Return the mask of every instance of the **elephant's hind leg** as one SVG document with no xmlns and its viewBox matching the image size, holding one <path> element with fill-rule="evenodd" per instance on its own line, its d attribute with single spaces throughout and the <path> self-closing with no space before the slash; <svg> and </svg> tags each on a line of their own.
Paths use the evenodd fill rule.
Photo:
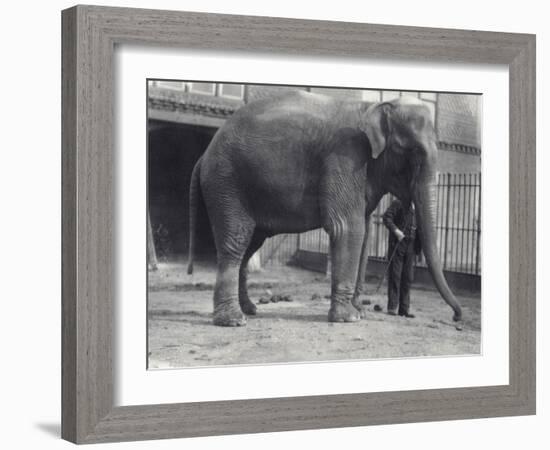
<svg viewBox="0 0 550 450">
<path fill-rule="evenodd" d="M 239 272 L 242 260 L 249 245 L 253 234 L 255 225 L 244 210 L 237 213 L 233 210 L 231 214 L 225 215 L 221 212 L 215 215 L 223 216 L 212 219 L 217 250 L 218 269 L 214 294 L 214 306 L 213 321 L 216 326 L 242 326 L 246 324 L 246 317 L 243 313 L 239 304 L 239 292 L 238 288 Z"/>
<path fill-rule="evenodd" d="M 248 275 L 248 262 L 255 252 L 259 250 L 265 240 L 264 234 L 257 231 L 255 231 L 248 248 L 245 253 L 242 260 L 239 272 L 239 303 L 243 312 L 248 315 L 255 315 L 257 309 L 250 299 L 248 295 L 247 281 Z"/>
</svg>

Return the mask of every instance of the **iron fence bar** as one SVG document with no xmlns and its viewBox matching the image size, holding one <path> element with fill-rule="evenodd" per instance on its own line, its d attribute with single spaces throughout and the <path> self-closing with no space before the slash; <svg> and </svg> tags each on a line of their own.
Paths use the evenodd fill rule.
<svg viewBox="0 0 550 450">
<path fill-rule="evenodd" d="M 441 188 L 442 195 L 441 196 L 441 211 L 439 220 L 440 224 L 440 244 L 439 249 L 442 259 L 444 258 L 444 251 L 445 227 L 444 223 L 446 200 L 447 202 L 448 189 L 446 185 L 447 178 L 445 174 L 441 174 L 441 179 L 442 183 Z"/>
<path fill-rule="evenodd" d="M 460 209 L 460 183 L 456 181 L 457 178 L 460 178 L 458 174 L 455 174 L 455 201 L 456 202 L 455 207 L 453 210 L 453 227 L 455 228 L 454 233 L 454 263 L 453 268 L 456 270 L 457 267 L 459 267 L 459 253 L 458 249 L 459 245 L 460 232 L 457 226 L 459 221 Z"/>
<path fill-rule="evenodd" d="M 441 243 L 442 227 L 440 222 L 442 211 L 441 201 L 442 201 L 440 193 L 442 189 L 442 177 L 439 172 L 437 182 L 437 201 L 436 206 L 437 204 L 436 211 L 436 242 Z M 437 246 L 440 250 L 441 245 Z"/>
<path fill-rule="evenodd" d="M 468 217 L 467 221 L 469 230 L 468 231 L 468 245 L 466 248 L 466 260 L 468 264 L 468 273 L 472 272 L 470 261 L 470 252 L 472 245 L 473 238 L 471 228 L 472 230 L 472 208 L 470 207 L 472 204 L 472 190 L 470 187 L 468 190 Z M 468 184 L 472 185 L 472 175 L 471 172 L 468 176 Z"/>
<path fill-rule="evenodd" d="M 481 223 L 481 174 L 478 175 L 479 180 L 478 195 L 478 206 L 477 229 L 477 235 L 476 250 L 475 273 L 480 274 L 479 268 L 480 262 L 480 245 Z"/>
<path fill-rule="evenodd" d="M 377 215 L 377 219 L 373 222 L 375 222 L 376 229 L 375 238 L 375 251 L 378 256 L 380 252 L 379 245 L 379 233 L 380 225 L 379 221 L 380 213 L 380 204 L 383 202 L 379 202 L 375 211 Z"/>
<path fill-rule="evenodd" d="M 441 235 L 443 232 L 443 228 L 441 225 L 441 216 L 443 208 L 441 205 L 442 201 L 441 194 L 442 187 L 443 185 L 443 181 L 439 172 L 437 175 L 437 204 L 435 216 L 436 241 L 440 245 L 436 248 L 441 249 Z"/>
<path fill-rule="evenodd" d="M 457 196 L 457 204 L 454 213 L 454 217 L 453 219 L 456 237 L 455 242 L 455 268 L 460 268 L 460 255 L 459 251 L 460 241 L 460 231 L 459 227 L 461 210 L 461 184 L 460 182 L 461 178 L 460 174 L 454 176 L 459 179 L 456 184 Z"/>
<path fill-rule="evenodd" d="M 459 228 L 460 218 L 460 196 L 461 192 L 460 185 L 460 174 L 456 175 L 455 173 L 455 178 L 458 178 L 458 181 L 456 183 L 456 188 L 457 193 L 456 194 L 457 198 L 456 205 L 453 216 L 453 226 L 455 229 L 456 238 L 455 241 L 455 268 L 460 267 L 460 252 L 457 250 L 460 246 L 460 232 Z"/>
<path fill-rule="evenodd" d="M 443 267 L 447 269 L 447 247 L 448 241 L 449 219 L 450 197 L 450 187 L 448 187 L 446 194 L 446 206 L 445 213 L 446 217 L 445 222 L 443 250 Z M 447 185 L 450 185 L 451 175 L 449 172 L 447 175 Z"/>
<path fill-rule="evenodd" d="M 457 252 L 458 232 L 455 228 L 455 224 L 457 217 L 456 211 L 459 206 L 457 198 L 457 194 L 459 193 L 459 189 L 456 181 L 457 175 L 453 173 L 453 207 L 451 210 L 452 215 L 451 218 L 451 227 L 452 231 L 451 236 L 452 236 L 451 255 L 451 268 L 454 270 L 457 264 Z"/>
<path fill-rule="evenodd" d="M 455 201 L 455 196 L 456 192 L 455 185 L 455 175 L 451 173 L 451 185 L 450 189 L 451 197 L 451 205 L 449 208 L 450 219 L 450 223 L 449 230 L 451 243 L 450 241 L 449 262 L 449 268 L 453 268 L 453 257 L 455 254 L 454 248 L 455 242 L 455 238 L 454 240 L 455 234 L 453 228 L 453 223 L 455 219 L 454 217 Z"/>
<path fill-rule="evenodd" d="M 462 195 L 461 209 L 460 212 L 459 221 L 461 225 L 461 230 L 459 230 L 461 238 L 460 241 L 460 269 L 463 270 L 464 260 L 464 231 L 465 209 L 466 209 L 465 202 L 465 183 L 466 182 L 462 183 L 463 179 L 462 173 L 459 177 L 459 182 L 461 182 L 461 186 L 460 190 Z M 464 177 L 465 179 L 465 174 Z"/>
</svg>

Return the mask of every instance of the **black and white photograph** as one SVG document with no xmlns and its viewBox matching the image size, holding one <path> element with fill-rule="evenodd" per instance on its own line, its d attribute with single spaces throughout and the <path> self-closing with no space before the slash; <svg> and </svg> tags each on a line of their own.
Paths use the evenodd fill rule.
<svg viewBox="0 0 550 450">
<path fill-rule="evenodd" d="M 481 94 L 406 91 L 380 89 L 266 85 L 153 79 L 147 81 L 148 169 L 147 257 L 148 283 L 148 369 L 462 355 L 480 355 L 481 321 Z"/>
</svg>

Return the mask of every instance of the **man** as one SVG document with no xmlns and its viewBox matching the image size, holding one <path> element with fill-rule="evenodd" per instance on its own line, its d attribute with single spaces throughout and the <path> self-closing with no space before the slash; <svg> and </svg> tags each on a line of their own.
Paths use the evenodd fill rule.
<svg viewBox="0 0 550 450">
<path fill-rule="evenodd" d="M 415 208 L 413 202 L 407 210 L 399 200 L 394 200 L 383 215 L 383 223 L 389 230 L 388 258 L 392 258 L 390 263 L 388 281 L 388 303 L 387 310 L 388 314 L 414 318 L 415 316 L 409 312 L 410 306 L 410 286 L 413 280 L 414 272 L 414 261 L 415 255 L 419 254 L 421 249 L 420 241 L 416 236 L 416 227 Z"/>
</svg>

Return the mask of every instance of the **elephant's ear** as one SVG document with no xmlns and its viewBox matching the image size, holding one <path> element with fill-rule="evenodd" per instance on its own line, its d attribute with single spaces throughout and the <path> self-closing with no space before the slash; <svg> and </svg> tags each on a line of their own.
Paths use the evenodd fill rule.
<svg viewBox="0 0 550 450">
<path fill-rule="evenodd" d="M 369 106 L 364 113 L 361 127 L 367 136 L 372 150 L 372 157 L 376 159 L 385 149 L 387 145 L 387 141 L 390 135 L 391 130 L 389 116 L 392 105 L 388 103 L 376 103 Z"/>
</svg>

